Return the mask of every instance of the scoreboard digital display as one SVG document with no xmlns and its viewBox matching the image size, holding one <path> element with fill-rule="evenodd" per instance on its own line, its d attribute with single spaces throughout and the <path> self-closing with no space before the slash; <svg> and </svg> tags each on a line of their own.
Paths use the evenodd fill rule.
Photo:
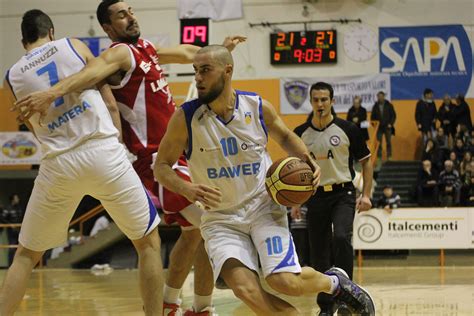
<svg viewBox="0 0 474 316">
<path fill-rule="evenodd" d="M 276 65 L 310 64 L 337 63 L 337 34 L 336 30 L 320 30 L 322 31 L 280 32 L 270 34 L 271 54 L 271 64 Z"/>
<path fill-rule="evenodd" d="M 203 47 L 209 45 L 209 18 L 198 18 L 196 19 L 181 19 L 180 28 L 180 44 L 189 44 L 198 46 Z"/>
</svg>

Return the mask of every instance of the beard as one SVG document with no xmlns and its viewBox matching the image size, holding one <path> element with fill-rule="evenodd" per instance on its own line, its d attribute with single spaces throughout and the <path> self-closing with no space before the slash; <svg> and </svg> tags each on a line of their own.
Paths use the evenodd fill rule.
<svg viewBox="0 0 474 316">
<path fill-rule="evenodd" d="M 198 97 L 199 101 L 204 104 L 208 104 L 212 102 L 218 98 L 224 89 L 225 83 L 224 75 L 222 75 L 221 78 L 214 86 L 210 88 L 209 92 L 208 92 L 204 94 L 200 94 L 198 90 Z"/>
<path fill-rule="evenodd" d="M 140 38 L 140 32 L 136 33 L 138 34 L 133 35 L 129 35 L 117 38 L 120 43 L 136 44 L 137 43 L 139 38 Z"/>
</svg>

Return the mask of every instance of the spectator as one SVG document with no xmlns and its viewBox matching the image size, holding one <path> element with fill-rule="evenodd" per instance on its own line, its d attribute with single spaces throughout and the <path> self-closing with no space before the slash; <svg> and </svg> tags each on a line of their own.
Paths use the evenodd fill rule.
<svg viewBox="0 0 474 316">
<path fill-rule="evenodd" d="M 458 162 L 462 161 L 465 151 L 466 153 L 466 148 L 465 148 L 463 139 L 461 138 L 456 138 L 455 143 L 453 150 L 454 153 L 455 151 Z"/>
<path fill-rule="evenodd" d="M 463 177 L 466 172 L 471 172 L 472 153 L 468 151 L 467 150 L 464 154 L 463 159 L 460 164 L 460 176 Z M 470 179 L 469 180 L 470 182 Z"/>
<path fill-rule="evenodd" d="M 365 141 L 369 140 L 368 127 L 367 116 L 367 112 L 365 108 L 361 105 L 362 100 L 360 96 L 355 96 L 353 100 L 353 104 L 351 108 L 349 110 L 347 116 L 347 120 L 352 122 L 358 126 Z"/>
<path fill-rule="evenodd" d="M 464 203 L 468 206 L 474 206 L 474 174 L 471 174 L 471 181 L 470 183 L 468 195 L 466 199 L 466 203 Z"/>
<path fill-rule="evenodd" d="M 474 130 L 471 131 L 471 136 L 469 140 L 469 142 L 467 148 L 468 151 L 472 153 L 470 154 L 474 153 Z"/>
<path fill-rule="evenodd" d="M 415 118 L 418 130 L 421 131 L 422 135 L 423 145 L 427 140 L 428 138 L 432 138 L 433 134 L 433 128 L 435 127 L 436 117 L 436 108 L 435 104 L 433 100 L 433 92 L 430 88 L 425 89 L 423 94 L 423 98 L 418 101 L 416 105 Z"/>
<path fill-rule="evenodd" d="M 439 127 L 437 130 L 437 134 L 434 139 L 438 149 L 439 149 L 442 160 L 440 161 L 445 161 L 448 157 L 450 149 L 450 145 L 449 147 L 450 142 L 448 136 L 443 127 Z"/>
<path fill-rule="evenodd" d="M 460 177 L 458 171 L 454 169 L 453 161 L 447 160 L 444 164 L 444 170 L 440 173 L 439 178 L 439 184 L 440 198 L 441 206 L 448 206 L 459 205 L 460 199 Z"/>
<path fill-rule="evenodd" d="M 454 110 L 454 120 L 455 126 L 460 126 L 462 131 L 467 130 L 471 130 L 472 128 L 472 124 L 469 105 L 467 103 L 463 95 L 460 94 L 456 96 L 456 103 L 455 101 L 456 106 Z"/>
<path fill-rule="evenodd" d="M 459 165 L 460 163 L 457 157 L 457 155 L 455 151 L 451 151 L 449 155 L 449 159 L 453 164 L 453 168 L 458 171 L 460 170 L 460 166 Z"/>
<path fill-rule="evenodd" d="M 400 207 L 401 201 L 400 196 L 394 192 L 392 186 L 388 185 L 385 185 L 383 189 L 383 196 L 378 200 L 377 204 L 377 208 L 382 208 L 387 211 L 390 212 L 394 209 L 395 209 Z"/>
<path fill-rule="evenodd" d="M 392 155 L 391 137 L 395 131 L 394 126 L 396 119 L 396 113 L 393 106 L 389 101 L 385 99 L 385 93 L 381 91 L 377 93 L 377 101 L 374 105 L 372 109 L 371 118 L 372 121 L 379 121 L 379 126 L 377 132 L 377 139 L 380 143 L 378 151 L 378 156 L 381 157 L 382 153 L 382 135 L 384 135 L 386 143 L 387 151 L 387 156 L 389 160 Z"/>
<path fill-rule="evenodd" d="M 419 206 L 424 207 L 432 207 L 438 205 L 439 198 L 438 179 L 438 175 L 435 170 L 432 169 L 432 165 L 430 160 L 424 160 L 422 163 L 422 167 L 419 174 L 417 182 L 417 199 Z"/>
<path fill-rule="evenodd" d="M 310 266 L 310 259 L 309 236 L 307 226 L 306 215 L 308 210 L 306 206 L 301 206 L 300 213 L 296 214 L 295 212 L 291 213 L 290 230 L 292 235 L 296 250 L 301 266 Z"/>
<path fill-rule="evenodd" d="M 7 224 L 21 224 L 23 220 L 24 210 L 20 202 L 21 202 L 18 194 L 14 194 L 10 196 L 10 203 L 7 207 L 3 209 L 2 214 L 2 221 Z M 20 229 L 20 227 L 8 227 L 7 230 L 8 243 L 11 245 L 18 245 L 18 240 Z M 16 249 L 11 247 L 8 252 L 8 263 L 10 266 L 13 260 Z"/>
<path fill-rule="evenodd" d="M 441 127 L 445 130 L 447 135 L 455 136 L 454 135 L 455 133 L 454 114 L 455 105 L 452 103 L 451 98 L 447 93 L 444 97 L 443 102 L 439 109 L 438 110 L 437 117 L 441 124 Z"/>
<path fill-rule="evenodd" d="M 469 198 L 472 185 L 471 180 L 474 176 L 474 160 L 471 159 L 471 153 L 466 151 L 465 158 L 461 164 L 461 173 L 462 171 L 461 178 L 462 183 L 461 192 L 461 205 L 469 206 Z M 469 158 L 466 158 L 466 155 L 469 155 Z M 463 165 L 464 162 L 464 167 Z"/>
<path fill-rule="evenodd" d="M 436 144 L 433 140 L 434 139 L 428 139 L 424 148 L 422 155 L 422 161 L 427 160 L 429 160 L 434 167 L 438 170 L 442 169 L 441 161 L 442 163 L 440 152 Z"/>
</svg>

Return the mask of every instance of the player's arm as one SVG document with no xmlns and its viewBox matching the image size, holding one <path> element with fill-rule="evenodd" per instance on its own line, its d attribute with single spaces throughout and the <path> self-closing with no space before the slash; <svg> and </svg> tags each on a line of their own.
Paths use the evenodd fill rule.
<svg viewBox="0 0 474 316">
<path fill-rule="evenodd" d="M 15 96 L 7 80 L 5 79 L 3 83 L 3 87 L 6 92 L 7 97 L 10 107 L 11 105 L 12 107 L 16 100 Z M 33 128 L 29 121 L 25 120 L 16 120 L 21 124 L 25 124 L 28 128 L 33 134 L 35 133 Z"/>
<path fill-rule="evenodd" d="M 81 91 L 98 83 L 119 70 L 123 70 L 128 71 L 131 66 L 131 60 L 128 48 L 124 46 L 120 46 L 108 49 L 96 58 L 91 58 L 86 52 L 91 54 L 86 45 L 82 43 L 78 40 L 72 39 L 73 46 L 86 61 L 87 65 L 79 72 L 62 80 L 47 90 L 33 93 L 17 101 L 15 104 L 17 108 L 21 108 L 21 118 L 26 119 L 30 118 L 35 112 L 45 113 L 52 102 L 56 99 L 74 91 Z"/>
<path fill-rule="evenodd" d="M 195 184 L 184 180 L 176 174 L 172 167 L 182 154 L 188 143 L 188 135 L 184 111 L 180 107 L 173 115 L 169 123 L 165 134 L 161 141 L 154 167 L 154 175 L 158 182 L 169 190 L 178 193 L 186 198 L 193 203 L 198 201 L 203 204 L 206 208 L 214 208 L 218 206 L 221 200 L 221 196 L 220 191 L 205 185 Z"/>
<path fill-rule="evenodd" d="M 194 57 L 197 52 L 201 47 L 193 45 L 183 44 L 173 47 L 166 48 L 162 47 L 157 47 L 156 50 L 158 55 L 160 59 L 160 64 L 169 64 L 173 63 L 182 64 L 187 64 L 192 63 Z M 225 47 L 230 51 L 231 51 L 240 43 L 245 41 L 247 37 L 238 35 L 236 36 L 229 36 L 225 38 L 222 44 Z"/>
<path fill-rule="evenodd" d="M 269 134 L 289 155 L 300 157 L 310 164 L 314 172 L 314 177 L 313 184 L 316 188 L 319 184 L 321 171 L 319 167 L 311 156 L 305 144 L 296 134 L 289 130 L 282 120 L 277 114 L 272 104 L 266 100 L 262 100 L 262 107 L 264 122 Z"/>
<path fill-rule="evenodd" d="M 117 129 L 119 132 L 119 141 L 122 142 L 122 129 L 120 117 L 120 113 L 114 96 L 109 85 L 104 82 L 106 81 L 103 81 L 97 85 L 98 88 L 110 114 L 114 125 Z"/>
</svg>

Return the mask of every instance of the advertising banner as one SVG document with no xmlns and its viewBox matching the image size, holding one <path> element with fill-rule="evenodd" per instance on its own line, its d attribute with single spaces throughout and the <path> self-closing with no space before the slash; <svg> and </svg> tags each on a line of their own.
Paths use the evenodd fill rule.
<svg viewBox="0 0 474 316">
<path fill-rule="evenodd" d="M 312 110 L 309 98 L 309 91 L 312 84 L 321 81 L 329 83 L 333 86 L 334 92 L 334 108 L 336 112 L 347 112 L 352 105 L 353 98 L 357 95 L 362 97 L 362 106 L 370 111 L 377 98 L 376 95 L 379 91 L 385 92 L 387 100 L 391 99 L 390 90 L 390 76 L 386 74 L 377 74 L 373 75 L 333 77 L 295 78 L 284 78 L 280 79 L 280 110 L 281 114 L 309 114 Z"/>
<path fill-rule="evenodd" d="M 424 88 L 431 88 L 435 93 L 435 97 L 440 99 L 446 94 L 453 96 L 460 93 L 468 97 L 474 97 L 472 78 L 473 72 L 473 56 L 471 43 L 474 39 L 470 39 L 472 32 L 469 28 L 462 25 L 438 25 L 434 26 L 400 27 L 379 27 L 380 63 L 380 72 L 391 74 L 392 99 L 408 100 L 421 98 Z"/>
<path fill-rule="evenodd" d="M 40 164 L 41 154 L 40 144 L 32 133 L 28 132 L 0 132 L 0 144 L 1 148 L 0 161 L 0 165 L 36 164 Z"/>
<path fill-rule="evenodd" d="M 473 208 L 452 208 L 448 209 L 440 208 L 404 208 L 400 209 L 394 209 L 391 214 L 381 209 L 374 209 L 367 212 L 357 214 L 354 223 L 354 232 L 353 239 L 354 249 L 466 249 L 472 247 L 472 230 L 470 216 L 473 212 Z"/>
</svg>

